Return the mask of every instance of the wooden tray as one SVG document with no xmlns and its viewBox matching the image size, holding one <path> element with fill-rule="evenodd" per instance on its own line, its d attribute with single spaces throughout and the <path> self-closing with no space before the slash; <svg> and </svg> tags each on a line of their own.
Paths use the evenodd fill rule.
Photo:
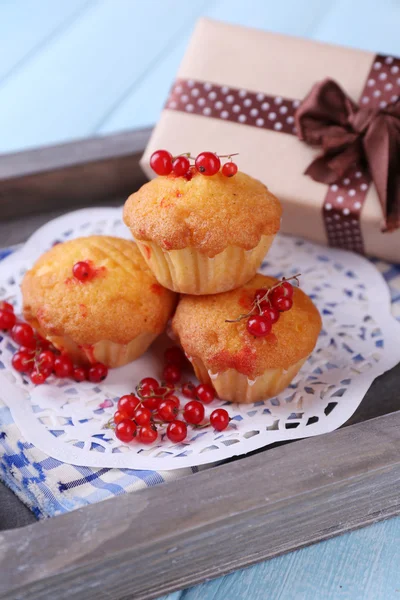
<svg viewBox="0 0 400 600">
<path fill-rule="evenodd" d="M 400 369 L 399 365 L 375 381 L 360 406 L 344 428 L 322 436 L 278 445 L 173 482 L 135 492 L 46 521 L 0 533 L 0 598 L 38 600 L 84 598 L 90 600 L 106 596 L 113 600 L 154 598 L 167 593 L 371 523 L 400 514 L 400 414 L 398 396 Z M 23 241 L 40 225 L 55 216 L 79 207 L 102 204 L 120 203 L 145 180 L 137 162 L 151 132 L 143 130 L 0 157 L 0 245 L 4 246 Z"/>
</svg>

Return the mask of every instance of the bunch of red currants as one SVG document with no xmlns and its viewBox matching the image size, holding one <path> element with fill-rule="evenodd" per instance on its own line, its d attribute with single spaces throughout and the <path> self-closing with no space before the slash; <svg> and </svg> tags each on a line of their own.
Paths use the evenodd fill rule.
<svg viewBox="0 0 400 600">
<path fill-rule="evenodd" d="M 215 392 L 212 386 L 207 384 L 202 384 L 195 386 L 190 382 L 186 382 L 177 387 L 182 377 L 182 368 L 186 361 L 184 354 L 178 347 L 167 348 L 164 355 L 165 365 L 163 372 L 163 383 L 158 382 L 155 378 L 149 377 L 142 379 L 136 388 L 136 394 L 131 393 L 123 396 L 119 399 L 116 412 L 113 417 L 116 437 L 125 444 L 136 440 L 143 444 L 153 444 L 158 438 L 159 428 L 165 427 L 165 435 L 173 443 L 183 442 L 187 438 L 188 424 L 197 427 L 205 427 L 210 425 L 218 431 L 222 431 L 229 426 L 229 413 L 224 409 L 217 409 L 212 411 L 208 422 L 204 422 L 205 414 L 204 404 L 209 404 L 215 399 Z M 178 390 L 188 401 L 181 410 L 179 397 L 175 396 Z M 178 418 L 181 412 L 183 420 Z"/>
<path fill-rule="evenodd" d="M 12 366 L 17 372 L 29 374 L 31 381 L 36 385 L 42 384 L 53 374 L 59 378 L 72 378 L 78 382 L 87 380 L 93 383 L 98 383 L 104 380 L 108 373 L 107 367 L 101 363 L 96 363 L 87 368 L 74 365 L 70 357 L 65 354 L 61 354 L 49 341 L 45 339 L 27 323 L 17 320 L 13 307 L 10 303 L 3 301 L 0 305 L 0 330 L 9 331 L 12 339 L 19 347 L 12 357 Z"/>
<path fill-rule="evenodd" d="M 190 155 L 190 153 L 185 153 L 174 157 L 171 153 L 166 150 L 157 150 L 151 155 L 150 162 L 151 167 L 157 175 L 166 176 L 172 173 L 176 176 L 181 176 L 191 180 L 194 170 L 206 176 L 212 176 L 219 172 L 221 168 L 221 158 L 227 158 L 228 160 L 222 167 L 221 173 L 227 177 L 232 177 L 237 173 L 238 169 L 237 165 L 232 161 L 232 157 L 236 154 L 226 155 L 218 155 L 212 152 L 202 152 L 195 158 Z M 195 161 L 192 165 L 190 160 Z"/>
<path fill-rule="evenodd" d="M 247 319 L 246 328 L 249 333 L 255 337 L 266 337 L 271 331 L 273 325 L 279 320 L 281 312 L 289 311 L 293 305 L 293 296 L 294 290 L 293 286 L 288 279 L 284 278 L 270 288 L 265 288 L 257 289 L 255 293 L 250 312 L 232 320 L 228 319 L 225 322 L 232 323 Z M 289 278 L 298 281 L 299 274 Z"/>
</svg>

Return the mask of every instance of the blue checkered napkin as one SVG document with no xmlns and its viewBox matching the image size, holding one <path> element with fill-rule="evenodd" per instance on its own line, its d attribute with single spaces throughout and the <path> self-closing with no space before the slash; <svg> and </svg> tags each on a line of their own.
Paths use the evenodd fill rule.
<svg viewBox="0 0 400 600">
<path fill-rule="evenodd" d="M 132 469 L 96 469 L 65 464 L 48 456 L 23 439 L 12 418 L 10 411 L 0 399 L 0 477 L 40 519 L 59 514 L 102 500 L 125 493 L 179 478 L 196 471 L 196 468 L 164 472 L 136 470 Z M 384 276 L 390 288 L 394 314 L 400 321 L 400 265 L 396 266 L 377 260 L 373 260 L 376 266 Z M 0 260 L 12 252 L 12 249 L 0 251 Z"/>
<path fill-rule="evenodd" d="M 95 469 L 70 465 L 61 462 L 48 456 L 23 439 L 12 418 L 10 410 L 0 401 L 0 479 L 40 518 L 56 515 L 96 502 L 128 492 L 156 485 L 165 481 L 171 481 L 198 470 L 195 468 L 163 472 L 127 469 Z"/>
</svg>

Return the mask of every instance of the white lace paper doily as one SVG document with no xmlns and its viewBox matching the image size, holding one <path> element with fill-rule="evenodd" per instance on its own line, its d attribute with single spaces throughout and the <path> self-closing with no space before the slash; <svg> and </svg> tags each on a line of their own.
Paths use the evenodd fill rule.
<svg viewBox="0 0 400 600">
<path fill-rule="evenodd" d="M 400 324 L 390 315 L 390 301 L 388 289 L 381 275 L 367 260 L 347 252 L 324 248 L 292 237 L 278 236 L 261 270 L 276 277 L 287 276 L 300 272 L 302 289 L 311 296 L 322 314 L 323 328 L 315 350 L 289 388 L 275 398 L 250 405 L 232 404 L 217 400 L 205 409 L 207 414 L 217 407 L 224 406 L 232 419 L 229 428 L 223 432 L 216 432 L 210 427 L 203 429 L 189 429 L 188 440 L 174 445 L 164 435 L 155 445 L 148 447 L 135 443 L 125 445 L 118 441 L 111 430 L 103 428 L 112 416 L 119 395 L 132 391 L 143 375 L 160 377 L 162 366 L 161 355 L 166 342 L 161 337 L 145 355 L 135 362 L 120 369 L 112 370 L 104 383 L 97 385 L 86 382 L 78 384 L 70 380 L 59 380 L 52 376 L 44 385 L 35 387 L 29 380 L 11 369 L 11 358 L 16 347 L 7 334 L 0 338 L 0 397 L 10 408 L 15 422 L 27 440 L 49 455 L 63 462 L 84 466 L 168 470 L 215 462 L 260 448 L 279 441 L 312 436 L 334 430 L 346 422 L 357 408 L 373 380 L 400 361 Z M 42 253 L 55 242 L 92 234 L 109 234 L 129 238 L 130 234 L 121 221 L 121 210 L 112 208 L 79 210 L 50 222 L 34 234 L 24 246 L 0 264 L 0 299 L 11 297 L 20 313 L 21 301 L 19 285 L 24 273 Z"/>
</svg>

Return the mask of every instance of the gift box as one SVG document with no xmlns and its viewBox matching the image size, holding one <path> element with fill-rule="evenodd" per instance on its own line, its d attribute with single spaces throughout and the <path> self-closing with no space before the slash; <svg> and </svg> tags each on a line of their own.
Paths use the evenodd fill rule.
<svg viewBox="0 0 400 600">
<path fill-rule="evenodd" d="M 189 151 L 194 156 L 201 151 L 210 150 L 221 154 L 240 153 L 236 160 L 241 170 L 263 181 L 283 204 L 282 231 L 319 242 L 400 262 L 400 62 L 397 58 L 260 31 L 201 18 L 198 23 L 170 93 L 142 160 L 142 166 L 149 177 L 155 176 L 149 166 L 149 156 L 157 148 L 167 148 L 173 155 Z"/>
</svg>

